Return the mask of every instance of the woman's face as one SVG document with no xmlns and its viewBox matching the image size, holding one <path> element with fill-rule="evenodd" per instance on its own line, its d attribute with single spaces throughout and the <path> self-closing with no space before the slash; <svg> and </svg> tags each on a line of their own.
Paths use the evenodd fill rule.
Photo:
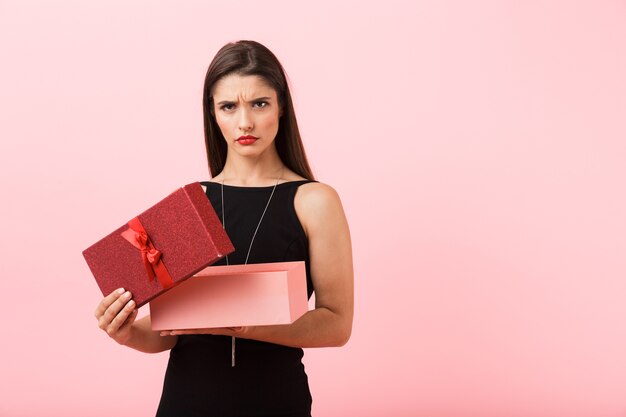
<svg viewBox="0 0 626 417">
<path fill-rule="evenodd" d="M 257 156 L 274 147 L 274 140 L 278 131 L 280 117 L 282 113 L 277 100 L 277 93 L 261 76 L 230 74 L 217 81 L 213 88 L 213 102 L 216 121 L 227 143 L 229 153 L 233 151 L 243 156 Z"/>
</svg>

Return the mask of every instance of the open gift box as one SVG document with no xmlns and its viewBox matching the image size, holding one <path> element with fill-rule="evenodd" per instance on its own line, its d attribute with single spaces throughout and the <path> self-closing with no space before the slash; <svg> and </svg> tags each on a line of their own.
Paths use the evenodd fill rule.
<svg viewBox="0 0 626 417">
<path fill-rule="evenodd" d="M 303 261 L 222 266 L 209 266 L 184 282 L 149 302 L 152 330 L 167 330 L 285 324 L 293 323 L 308 310 L 307 290 L 305 265 Z"/>
<path fill-rule="evenodd" d="M 103 294 L 107 295 L 116 289 L 122 287 L 131 292 L 138 308 L 139 307 L 232 252 L 234 248 L 201 185 L 196 182 L 178 189 L 142 213 L 83 251 L 83 255 L 93 274 Z"/>
</svg>

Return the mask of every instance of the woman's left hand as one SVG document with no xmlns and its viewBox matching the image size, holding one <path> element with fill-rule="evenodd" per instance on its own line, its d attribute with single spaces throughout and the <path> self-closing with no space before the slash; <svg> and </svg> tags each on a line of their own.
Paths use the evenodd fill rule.
<svg viewBox="0 0 626 417">
<path fill-rule="evenodd" d="M 161 331 L 160 336 L 201 334 L 220 335 L 240 337 L 245 337 L 246 334 L 248 334 L 251 328 L 250 326 L 241 326 L 237 327 L 210 328 L 194 329 L 187 329 L 173 330 Z"/>
</svg>

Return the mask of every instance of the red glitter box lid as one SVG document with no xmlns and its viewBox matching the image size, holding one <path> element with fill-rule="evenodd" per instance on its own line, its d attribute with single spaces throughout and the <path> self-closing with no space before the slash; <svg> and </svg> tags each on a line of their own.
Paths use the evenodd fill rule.
<svg viewBox="0 0 626 417">
<path fill-rule="evenodd" d="M 174 286 L 232 252 L 234 248 L 203 189 L 199 183 L 195 182 L 178 189 L 137 217 L 154 247 L 161 252 L 160 261 L 171 277 Z M 116 289 L 122 287 L 131 291 L 138 308 L 167 290 L 158 279 L 150 279 L 141 251 L 121 235 L 130 228 L 128 224 L 124 225 L 83 251 L 83 255 L 93 274 L 103 294 L 107 295 Z"/>
</svg>

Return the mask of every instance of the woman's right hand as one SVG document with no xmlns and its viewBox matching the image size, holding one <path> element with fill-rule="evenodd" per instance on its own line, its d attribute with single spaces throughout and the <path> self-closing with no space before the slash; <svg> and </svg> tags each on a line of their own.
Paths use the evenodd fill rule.
<svg viewBox="0 0 626 417">
<path fill-rule="evenodd" d="M 133 323 L 137 315 L 138 310 L 130 292 L 121 288 L 114 291 L 103 299 L 98 305 L 95 311 L 95 316 L 98 321 L 98 326 L 119 344 L 125 345 L 131 337 Z"/>
</svg>

